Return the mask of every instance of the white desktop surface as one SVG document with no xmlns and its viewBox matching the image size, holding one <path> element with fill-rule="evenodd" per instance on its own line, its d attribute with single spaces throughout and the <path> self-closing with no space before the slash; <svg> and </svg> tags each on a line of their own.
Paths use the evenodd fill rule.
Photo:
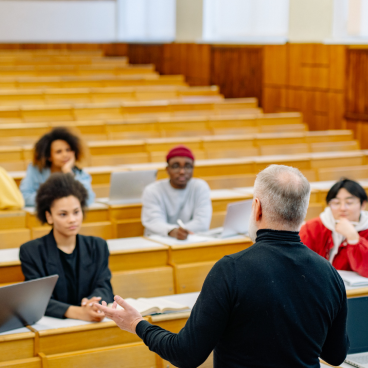
<svg viewBox="0 0 368 368">
<path fill-rule="evenodd" d="M 234 190 L 226 189 L 220 189 L 218 190 L 211 190 L 210 195 L 211 199 L 226 198 L 237 198 L 242 196 L 242 193 L 238 192 Z"/>
<path fill-rule="evenodd" d="M 0 263 L 7 262 L 19 261 L 19 248 L 9 248 L 11 249 L 6 249 L 0 250 Z"/>
<path fill-rule="evenodd" d="M 24 333 L 33 332 L 31 331 L 27 328 L 25 327 L 21 327 L 23 328 L 20 328 L 4 332 L 0 333 L 0 336 L 10 335 Z"/>
<path fill-rule="evenodd" d="M 254 191 L 254 187 L 241 187 L 239 188 L 234 188 L 234 192 L 235 191 L 242 194 L 246 194 L 253 195 Z"/>
<path fill-rule="evenodd" d="M 42 331 L 61 328 L 66 328 L 86 325 L 100 322 L 90 322 L 73 319 L 61 319 L 44 316 L 37 323 L 31 326 L 37 331 Z M 149 298 L 149 300 L 161 299 L 165 299 L 181 304 L 188 306 L 192 309 L 198 297 L 199 292 L 195 292 L 193 293 L 179 294 Z M 101 322 L 107 322 L 112 320 L 106 318 Z M 29 330 L 25 328 L 25 332 L 29 332 Z"/>
<path fill-rule="evenodd" d="M 346 363 L 341 364 L 339 367 L 344 368 L 352 368 L 354 367 Z M 320 365 L 321 368 L 331 368 L 331 367 L 326 365 L 322 363 Z"/>
<path fill-rule="evenodd" d="M 86 325 L 96 323 L 100 323 L 98 322 L 89 322 L 80 320 L 72 319 L 61 319 L 45 316 L 44 315 L 37 323 L 31 326 L 37 331 L 41 331 L 53 329 L 66 328 Z M 105 318 L 102 322 L 110 321 L 109 319 Z"/>
<path fill-rule="evenodd" d="M 168 236 L 154 235 L 150 235 L 149 238 L 157 242 L 162 244 L 171 246 L 178 245 L 187 245 L 199 243 L 203 242 L 207 242 L 216 240 L 215 238 L 211 237 L 198 235 L 194 234 L 192 235 L 190 234 L 186 240 L 179 240 L 175 238 Z"/>
<path fill-rule="evenodd" d="M 110 251 L 128 250 L 160 247 L 161 244 L 158 243 L 147 239 L 143 237 L 132 237 L 130 238 L 124 238 L 107 240 L 108 247 Z"/>
<path fill-rule="evenodd" d="M 167 296 L 148 298 L 148 299 L 153 301 L 156 299 L 163 299 L 171 301 L 180 304 L 185 305 L 192 309 L 197 300 L 198 297 L 200 293 L 198 292 L 194 292 L 192 293 L 176 294 Z"/>
</svg>

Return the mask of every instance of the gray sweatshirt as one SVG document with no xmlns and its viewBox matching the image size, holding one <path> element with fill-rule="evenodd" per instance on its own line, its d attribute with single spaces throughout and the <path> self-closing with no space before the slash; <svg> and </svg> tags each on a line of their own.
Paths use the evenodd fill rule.
<svg viewBox="0 0 368 368">
<path fill-rule="evenodd" d="M 210 197 L 210 189 L 207 183 L 200 179 L 192 178 L 188 183 L 185 189 L 176 189 L 172 187 L 168 179 L 157 181 L 147 186 L 144 191 L 142 199 L 143 206 L 142 211 L 142 222 L 145 229 L 145 235 L 157 234 L 158 235 L 167 236 L 170 231 L 178 227 L 177 220 L 182 219 L 186 229 L 195 233 L 205 231 L 209 229 L 212 216 L 212 203 Z"/>
</svg>

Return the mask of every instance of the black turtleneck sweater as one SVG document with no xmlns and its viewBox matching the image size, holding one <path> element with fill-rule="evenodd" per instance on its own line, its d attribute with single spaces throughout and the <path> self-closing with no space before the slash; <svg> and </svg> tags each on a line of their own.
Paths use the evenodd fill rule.
<svg viewBox="0 0 368 368">
<path fill-rule="evenodd" d="M 150 349 L 180 368 L 199 367 L 214 349 L 214 367 L 219 368 L 229 367 L 266 368 L 270 367 L 285 368 L 319 368 L 319 357 L 333 365 L 340 365 L 346 356 L 349 345 L 346 329 L 347 306 L 345 287 L 339 275 L 329 262 L 306 247 L 301 241 L 297 232 L 258 230 L 256 244 L 245 250 L 225 257 L 217 262 L 206 278 L 200 295 L 184 328 L 176 335 L 142 320 L 138 325 L 136 331 Z"/>
</svg>

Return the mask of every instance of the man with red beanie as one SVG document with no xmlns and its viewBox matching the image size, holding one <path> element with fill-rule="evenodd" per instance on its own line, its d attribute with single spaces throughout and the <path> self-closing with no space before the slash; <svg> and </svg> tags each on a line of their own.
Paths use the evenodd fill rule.
<svg viewBox="0 0 368 368">
<path fill-rule="evenodd" d="M 143 205 L 142 212 L 142 222 L 145 228 L 145 235 L 150 235 L 155 234 L 165 236 L 170 236 L 184 241 L 190 233 L 195 233 L 209 230 L 212 214 L 212 205 L 210 197 L 210 189 L 207 183 L 201 179 L 193 178 L 194 156 L 191 150 L 186 147 L 181 145 L 170 150 L 166 157 L 168 165 L 166 169 L 170 179 L 161 180 L 151 184 L 145 188 L 142 200 Z M 184 226 L 177 225 L 180 219 Z"/>
</svg>

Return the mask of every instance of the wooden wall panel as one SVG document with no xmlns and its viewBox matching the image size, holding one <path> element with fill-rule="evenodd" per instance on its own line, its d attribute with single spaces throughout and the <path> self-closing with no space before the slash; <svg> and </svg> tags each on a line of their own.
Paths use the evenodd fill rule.
<svg viewBox="0 0 368 368">
<path fill-rule="evenodd" d="M 128 46 L 127 55 L 131 64 L 155 64 L 156 69 L 159 73 L 163 74 L 164 56 L 163 52 L 164 50 L 164 44 L 129 44 Z"/>
<path fill-rule="evenodd" d="M 368 123 L 368 49 L 349 49 L 347 53 L 347 63 L 346 86 L 346 100 L 345 98 L 346 111 L 345 115 L 347 119 L 365 121 Z"/>
<path fill-rule="evenodd" d="M 210 76 L 211 56 L 211 46 L 204 44 L 182 44 L 174 43 L 164 45 L 164 61 L 163 74 L 184 74 L 187 82 L 193 86 L 201 86 L 210 85 L 211 80 Z"/>
<path fill-rule="evenodd" d="M 311 130 L 336 129 L 341 127 L 344 115 L 344 104 L 345 66 L 346 46 L 336 45 L 310 44 L 289 44 L 277 46 L 265 46 L 264 61 L 265 68 L 264 72 L 263 87 L 264 102 L 263 107 L 265 112 L 288 111 L 299 111 L 303 113 L 304 120 Z M 279 76 L 276 75 L 279 70 Z M 286 99 L 282 96 L 286 95 Z"/>
<path fill-rule="evenodd" d="M 226 98 L 245 97 L 258 97 L 259 105 L 262 106 L 262 100 L 263 48 L 261 47 L 244 46 L 240 47 L 222 46 L 212 46 L 211 84 L 219 86 L 221 92 Z"/>
</svg>

